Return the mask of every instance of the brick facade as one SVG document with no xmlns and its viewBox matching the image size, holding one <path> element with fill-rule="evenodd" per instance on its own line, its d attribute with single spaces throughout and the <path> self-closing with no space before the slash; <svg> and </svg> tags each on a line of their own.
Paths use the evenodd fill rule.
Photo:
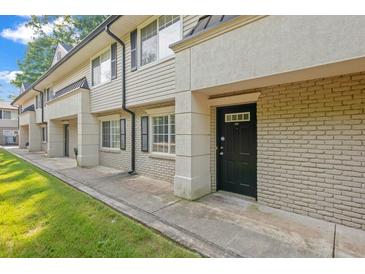
<svg viewBox="0 0 365 274">
<path fill-rule="evenodd" d="M 258 163 L 257 167 L 258 183 L 258 202 L 300 214 L 306 215 L 353 227 L 365 229 L 365 73 L 360 73 L 282 85 L 260 89 L 261 94 L 257 103 Z M 212 147 L 212 178 L 215 177 L 215 109 L 211 111 Z M 211 189 L 215 190 L 215 178 Z"/>
<path fill-rule="evenodd" d="M 150 152 L 141 152 L 141 117 L 147 115 L 146 108 L 139 108 L 134 110 L 136 114 L 136 153 L 136 172 L 141 175 L 145 175 L 153 178 L 172 183 L 175 173 L 175 159 L 165 159 L 152 157 Z M 130 170 L 131 148 L 131 118 L 129 114 L 125 114 L 121 117 L 126 119 L 127 132 L 126 137 L 126 150 L 120 151 L 115 151 L 99 150 L 99 161 L 100 165 L 128 171 Z M 156 108 L 166 106 L 166 105 L 159 105 L 147 106 L 150 108 Z"/>
</svg>

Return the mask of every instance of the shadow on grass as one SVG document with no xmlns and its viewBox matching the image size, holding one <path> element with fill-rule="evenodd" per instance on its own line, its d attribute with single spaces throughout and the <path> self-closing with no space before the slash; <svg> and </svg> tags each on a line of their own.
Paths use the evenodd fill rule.
<svg viewBox="0 0 365 274">
<path fill-rule="evenodd" d="M 0 210 L 2 206 L 5 214 L 0 217 L 0 257 L 193 257 L 197 255 L 190 252 L 130 219 L 121 215 L 98 201 L 82 193 L 75 190 L 54 177 L 48 175 L 27 163 L 5 154 L 0 149 L 0 162 L 6 157 L 16 159 L 8 162 L 10 166 L 4 166 L 6 172 L 0 172 L 0 180 L 5 177 L 7 184 L 0 184 Z"/>
</svg>

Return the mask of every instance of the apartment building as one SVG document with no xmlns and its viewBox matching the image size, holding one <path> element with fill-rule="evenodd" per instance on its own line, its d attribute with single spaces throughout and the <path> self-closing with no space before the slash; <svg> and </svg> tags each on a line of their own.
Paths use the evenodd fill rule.
<svg viewBox="0 0 365 274">
<path fill-rule="evenodd" d="M 83 167 L 102 165 L 171 182 L 177 196 L 193 200 L 215 191 L 222 190 L 237 193 L 274 207 L 354 227 L 365 229 L 365 35 L 365 16 L 173 16 L 111 16 L 75 47 L 58 45 L 52 67 L 11 103 L 20 106 L 20 147 L 27 147 L 31 151 L 45 151 L 49 157 L 77 157 L 78 164 Z"/>
<path fill-rule="evenodd" d="M 9 102 L 0 101 L 0 145 L 17 145 L 18 143 L 18 111 L 17 107 L 12 106 Z"/>
</svg>

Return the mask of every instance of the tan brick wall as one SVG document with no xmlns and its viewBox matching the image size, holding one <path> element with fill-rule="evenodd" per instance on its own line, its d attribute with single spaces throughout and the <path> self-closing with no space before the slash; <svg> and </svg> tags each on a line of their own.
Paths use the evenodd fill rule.
<svg viewBox="0 0 365 274">
<path fill-rule="evenodd" d="M 136 116 L 136 173 L 153 178 L 173 183 L 173 178 L 175 174 L 175 160 L 150 157 L 150 152 L 141 152 L 141 117 L 146 115 L 146 108 L 142 108 L 134 109 Z M 117 152 L 99 151 L 99 161 L 100 165 L 106 166 L 126 171 L 130 171 L 131 153 L 131 118 L 129 114 L 122 114 L 122 118 L 126 118 L 127 127 L 126 146 L 126 150 L 119 151 Z M 155 108 L 167 105 L 161 105 L 148 106 L 148 108 Z"/>
<path fill-rule="evenodd" d="M 353 227 L 365 229 L 365 73 L 362 73 L 288 84 L 261 89 L 261 95 L 257 103 L 258 159 L 257 167 L 258 179 L 258 202 L 289 211 L 318 218 Z M 212 144 L 215 148 L 215 115 L 212 109 Z M 215 159 L 212 163 L 212 173 L 215 177 Z M 215 190 L 215 179 L 211 189 Z"/>
</svg>

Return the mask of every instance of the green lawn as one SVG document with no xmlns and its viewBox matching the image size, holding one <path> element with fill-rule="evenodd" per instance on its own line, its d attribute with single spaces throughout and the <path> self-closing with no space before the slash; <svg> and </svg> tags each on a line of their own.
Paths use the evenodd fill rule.
<svg viewBox="0 0 365 274">
<path fill-rule="evenodd" d="M 4 150 L 0 148 L 0 257 L 197 257 L 198 255 L 187 250 L 138 223 L 122 215 L 98 201 L 74 189 L 30 164 L 15 157 Z"/>
</svg>

